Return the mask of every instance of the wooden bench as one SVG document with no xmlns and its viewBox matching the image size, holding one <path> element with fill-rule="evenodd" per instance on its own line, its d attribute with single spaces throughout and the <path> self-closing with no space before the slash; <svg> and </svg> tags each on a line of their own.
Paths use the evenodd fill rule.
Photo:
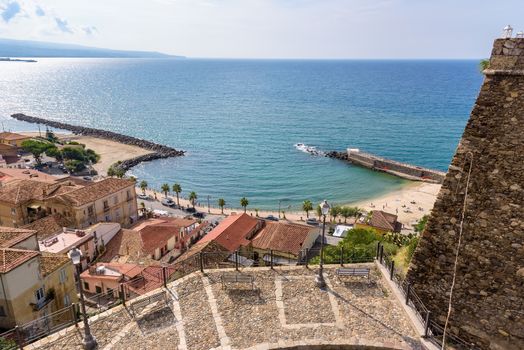
<svg viewBox="0 0 524 350">
<path fill-rule="evenodd" d="M 165 290 L 160 291 L 152 294 L 147 297 L 145 297 L 133 302 L 129 305 L 129 309 L 134 318 L 135 317 L 148 306 L 156 302 L 162 302 L 168 305 L 168 299 L 167 294 Z"/>
<path fill-rule="evenodd" d="M 360 277 L 367 277 L 369 282 L 370 276 L 370 268 L 366 268 L 364 267 L 362 268 L 339 268 L 336 270 L 336 274 L 338 278 L 343 277 L 357 276 Z"/>
<path fill-rule="evenodd" d="M 223 273 L 221 277 L 222 286 L 223 288 L 227 288 L 227 284 L 230 283 L 243 283 L 245 284 L 250 283 L 253 290 L 254 288 L 254 276 L 248 274 L 232 273 Z"/>
</svg>

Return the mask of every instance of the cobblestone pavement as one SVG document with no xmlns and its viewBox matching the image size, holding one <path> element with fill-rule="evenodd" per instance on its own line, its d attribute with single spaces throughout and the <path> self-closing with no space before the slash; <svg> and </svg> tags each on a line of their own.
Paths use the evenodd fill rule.
<svg viewBox="0 0 524 350">
<path fill-rule="evenodd" d="M 178 280 L 169 286 L 170 302 L 166 304 L 150 305 L 137 317 L 132 317 L 123 306 L 118 306 L 108 316 L 102 315 L 92 323 L 93 332 L 99 343 L 99 349 L 177 349 L 181 350 L 228 349 L 269 349 L 292 345 L 309 344 L 363 344 L 402 349 L 420 349 L 421 345 L 410 321 L 377 270 L 372 265 L 371 281 L 360 277 L 337 279 L 334 266 L 325 268 L 325 275 L 328 287 L 325 291 L 319 290 L 314 284 L 315 270 L 305 268 L 245 269 L 240 273 L 253 275 L 256 279 L 254 288 L 249 284 L 228 285 L 225 289 L 220 280 L 223 271 L 217 270 L 210 271 L 205 274 L 195 273 Z M 35 343 L 31 348 L 57 350 L 81 348 L 81 331 L 73 328 L 46 339 L 47 344 Z"/>
</svg>

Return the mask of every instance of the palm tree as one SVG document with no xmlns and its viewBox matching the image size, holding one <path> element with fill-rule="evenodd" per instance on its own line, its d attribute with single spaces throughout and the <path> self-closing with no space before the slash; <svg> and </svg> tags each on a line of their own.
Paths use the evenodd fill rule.
<svg viewBox="0 0 524 350">
<path fill-rule="evenodd" d="M 362 209 L 358 207 L 354 207 L 353 210 L 353 216 L 355 219 L 355 224 L 356 224 L 358 219 L 359 219 L 363 212 L 363 210 Z"/>
<path fill-rule="evenodd" d="M 173 192 L 177 193 L 176 194 L 177 200 L 177 205 L 180 206 L 179 201 L 179 195 L 182 191 L 181 185 L 177 183 L 175 183 L 172 188 Z"/>
<path fill-rule="evenodd" d="M 320 221 L 322 218 L 322 209 L 320 205 L 317 205 L 315 209 L 316 211 L 316 213 Z"/>
<path fill-rule="evenodd" d="M 306 212 L 306 217 L 309 218 L 309 211 L 313 210 L 313 205 L 311 201 L 309 200 L 305 200 L 302 205 L 302 209 Z"/>
<path fill-rule="evenodd" d="M 142 180 L 139 185 L 139 186 L 145 196 L 145 190 L 146 190 L 148 185 L 147 181 L 143 180 Z"/>
<path fill-rule="evenodd" d="M 334 206 L 330 208 L 330 213 L 334 221 L 336 222 L 336 219 L 339 214 L 340 214 L 340 209 L 342 209 L 338 206 Z"/>
<path fill-rule="evenodd" d="M 195 203 L 198 197 L 197 198 L 197 193 L 193 191 L 191 192 L 190 192 L 189 196 L 189 200 L 191 203 L 194 209 L 195 206 Z"/>
<path fill-rule="evenodd" d="M 249 203 L 248 199 L 246 197 L 242 197 L 240 200 L 240 204 L 244 209 L 244 213 L 246 213 L 246 210 Z"/>
<path fill-rule="evenodd" d="M 170 190 L 170 186 L 166 183 L 165 183 L 161 186 L 161 190 L 164 194 L 166 198 L 167 198 L 169 190 Z"/>
<path fill-rule="evenodd" d="M 219 198 L 221 199 L 218 199 L 218 205 L 221 209 L 221 213 L 223 214 L 223 211 L 224 207 L 226 204 L 225 200 L 223 198 Z"/>
<path fill-rule="evenodd" d="M 353 212 L 354 208 L 352 207 L 347 207 L 345 206 L 340 208 L 340 215 L 344 218 L 344 222 L 346 225 L 347 221 L 347 217 L 348 218 L 352 216 L 353 216 Z"/>
</svg>

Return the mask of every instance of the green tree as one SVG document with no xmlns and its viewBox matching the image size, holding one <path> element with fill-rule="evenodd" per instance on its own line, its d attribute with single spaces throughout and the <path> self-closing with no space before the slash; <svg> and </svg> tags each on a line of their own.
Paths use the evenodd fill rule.
<svg viewBox="0 0 524 350">
<path fill-rule="evenodd" d="M 179 201 L 179 195 L 182 191 L 181 185 L 179 183 L 175 183 L 172 188 L 173 192 L 175 192 L 177 200 L 177 205 L 180 206 Z"/>
<path fill-rule="evenodd" d="M 0 338 L 0 349 L 16 349 L 20 347 L 17 344 L 14 340 L 1 337 Z"/>
<path fill-rule="evenodd" d="M 424 215 L 414 227 L 415 232 L 419 233 L 419 234 L 423 232 L 427 223 L 429 217 L 428 215 Z"/>
<path fill-rule="evenodd" d="M 249 204 L 249 202 L 247 198 L 246 197 L 242 197 L 240 200 L 240 204 L 244 209 L 244 213 L 246 213 L 247 207 Z"/>
<path fill-rule="evenodd" d="M 317 205 L 315 208 L 316 214 L 318 217 L 320 221 L 322 218 L 322 209 L 320 205 Z"/>
<path fill-rule="evenodd" d="M 148 184 L 146 180 L 142 180 L 139 185 L 140 189 L 141 189 L 143 194 L 145 195 L 145 191 L 147 188 Z"/>
<path fill-rule="evenodd" d="M 223 214 L 224 207 L 226 204 L 225 200 L 223 198 L 219 198 L 221 199 L 218 199 L 218 205 L 221 209 L 221 213 Z"/>
<path fill-rule="evenodd" d="M 330 210 L 330 214 L 335 222 L 336 222 L 336 218 L 340 215 L 341 211 L 341 207 L 339 206 L 332 206 Z"/>
<path fill-rule="evenodd" d="M 348 207 L 344 206 L 340 208 L 340 215 L 344 218 L 344 222 L 346 225 L 347 221 L 347 217 L 348 218 L 352 216 L 352 207 Z"/>
<path fill-rule="evenodd" d="M 68 160 L 64 162 L 64 165 L 69 172 L 72 173 L 78 172 L 83 170 L 85 169 L 85 165 L 83 162 L 76 160 Z"/>
<path fill-rule="evenodd" d="M 50 143 L 33 140 L 25 140 L 27 141 L 23 141 L 21 145 L 23 150 L 27 152 L 32 154 L 37 164 L 41 164 L 41 155 L 44 153 L 50 148 L 56 147 Z"/>
<path fill-rule="evenodd" d="M 167 198 L 169 190 L 170 190 L 170 188 L 169 184 L 166 183 L 162 184 L 161 189 L 161 190 L 164 194 L 166 198 Z"/>
<path fill-rule="evenodd" d="M 120 179 L 122 179 L 125 175 L 125 170 L 120 167 L 116 167 L 115 171 L 114 169 L 115 175 L 116 177 Z"/>
<path fill-rule="evenodd" d="M 488 59 L 482 59 L 479 64 L 479 68 L 482 73 L 484 70 L 489 69 L 490 65 L 490 60 Z"/>
<path fill-rule="evenodd" d="M 306 214 L 307 219 L 308 217 L 309 219 L 309 213 L 312 209 L 313 211 L 313 205 L 311 201 L 309 200 L 305 200 L 302 205 L 303 212 L 304 210 Z"/>
<path fill-rule="evenodd" d="M 113 166 L 110 166 L 107 171 L 107 175 L 110 177 L 114 177 L 116 174 L 115 170 Z"/>
<path fill-rule="evenodd" d="M 64 159 L 61 151 L 56 147 L 50 147 L 45 152 L 48 157 L 51 157 L 55 158 L 58 162 L 62 162 Z"/>
<path fill-rule="evenodd" d="M 192 191 L 193 192 L 190 192 L 189 196 L 189 200 L 193 207 L 194 209 L 196 201 L 198 198 L 198 197 L 196 192 Z"/>
</svg>

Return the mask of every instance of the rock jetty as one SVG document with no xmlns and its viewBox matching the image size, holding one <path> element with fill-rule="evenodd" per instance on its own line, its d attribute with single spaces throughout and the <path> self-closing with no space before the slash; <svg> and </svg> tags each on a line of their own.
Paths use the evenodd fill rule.
<svg viewBox="0 0 524 350">
<path fill-rule="evenodd" d="M 347 152 L 331 151 L 330 151 L 326 153 L 325 154 L 326 157 L 336 159 L 348 161 L 348 156 Z"/>
<path fill-rule="evenodd" d="M 73 125 L 71 124 L 34 117 L 19 113 L 10 115 L 12 118 L 26 122 L 46 125 L 51 127 L 70 131 L 76 134 L 94 137 L 119 142 L 123 144 L 131 145 L 152 151 L 152 153 L 135 157 L 121 162 L 118 167 L 124 170 L 127 170 L 136 165 L 142 162 L 158 159 L 181 156 L 185 155 L 185 151 L 179 150 L 163 145 L 146 140 L 126 135 L 119 134 L 114 132 L 98 129 Z"/>
</svg>

